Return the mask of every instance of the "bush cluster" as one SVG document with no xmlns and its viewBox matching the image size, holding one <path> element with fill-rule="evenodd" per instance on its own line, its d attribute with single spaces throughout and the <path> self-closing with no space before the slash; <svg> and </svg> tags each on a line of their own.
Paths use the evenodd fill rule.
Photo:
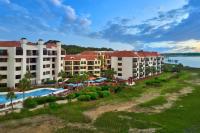
<svg viewBox="0 0 200 133">
<path fill-rule="evenodd" d="M 47 80 L 47 81 L 43 83 L 45 84 L 55 84 L 56 82 L 56 80 Z"/>
<path fill-rule="evenodd" d="M 81 91 L 77 93 L 75 93 L 75 97 L 73 98 L 77 98 L 79 101 L 83 101 L 98 100 L 96 99 L 101 98 L 108 97 L 109 96 L 111 92 L 116 93 L 120 92 L 122 90 L 123 86 L 118 86 L 114 87 L 108 86 L 103 86 L 99 87 L 95 86 L 96 87 L 88 87 Z"/>
<path fill-rule="evenodd" d="M 37 105 L 41 105 L 42 104 L 55 102 L 56 101 L 61 99 L 54 96 L 47 96 L 45 97 L 31 98 L 26 99 L 23 104 L 25 108 L 33 108 L 37 106 Z"/>
<path fill-rule="evenodd" d="M 156 86 L 154 87 L 159 86 L 160 86 L 162 82 L 164 82 L 168 79 L 160 78 L 156 77 L 156 78 L 145 81 L 145 84 L 151 86 Z"/>
</svg>

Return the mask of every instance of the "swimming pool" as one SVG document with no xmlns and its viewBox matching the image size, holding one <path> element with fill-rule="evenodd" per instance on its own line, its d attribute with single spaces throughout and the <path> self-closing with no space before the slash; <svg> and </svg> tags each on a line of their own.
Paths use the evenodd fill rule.
<svg viewBox="0 0 200 133">
<path fill-rule="evenodd" d="M 25 99 L 29 97 L 37 97 L 46 96 L 50 94 L 54 94 L 60 92 L 61 92 L 65 89 L 61 88 L 56 89 L 52 88 L 40 88 L 38 89 L 33 90 L 29 91 L 26 91 L 25 94 Z M 8 93 L 3 92 L 5 93 L 0 93 L 0 104 L 10 103 L 10 100 L 8 99 L 6 99 L 6 94 Z M 23 93 L 21 92 L 17 92 L 15 93 L 17 97 L 18 98 L 13 99 L 13 102 L 20 101 L 24 100 L 23 99 Z"/>
</svg>

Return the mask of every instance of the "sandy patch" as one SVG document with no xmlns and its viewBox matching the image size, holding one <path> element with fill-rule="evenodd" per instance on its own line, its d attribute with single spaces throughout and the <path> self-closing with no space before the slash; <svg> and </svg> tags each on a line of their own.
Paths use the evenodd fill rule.
<svg viewBox="0 0 200 133">
<path fill-rule="evenodd" d="M 140 97 L 134 100 L 130 101 L 117 104 L 106 105 L 98 107 L 94 109 L 84 112 L 84 116 L 85 115 L 91 119 L 94 120 L 99 116 L 104 113 L 106 112 L 117 111 L 123 111 L 128 110 L 134 106 L 138 105 L 139 104 L 143 103 L 152 99 L 159 96 L 159 93 L 157 92 L 147 92 L 149 93 L 145 93 Z"/>
<path fill-rule="evenodd" d="M 39 116 L 38 116 L 27 118 L 15 120 L 8 121 L 0 123 L 0 128 L 2 133 L 50 133 L 55 132 L 56 129 L 64 127 L 63 121 L 55 117 L 47 115 L 41 115 Z"/>
<path fill-rule="evenodd" d="M 148 108 L 137 107 L 133 107 L 127 111 L 132 112 L 137 112 L 152 113 L 159 113 L 163 111 L 172 107 L 175 102 L 179 99 L 180 99 L 180 97 L 188 95 L 190 92 L 191 94 L 193 90 L 191 87 L 187 87 L 182 89 L 178 92 L 174 93 L 169 93 L 165 95 L 165 97 L 167 101 L 168 102 L 162 105 L 159 105 Z"/>
</svg>

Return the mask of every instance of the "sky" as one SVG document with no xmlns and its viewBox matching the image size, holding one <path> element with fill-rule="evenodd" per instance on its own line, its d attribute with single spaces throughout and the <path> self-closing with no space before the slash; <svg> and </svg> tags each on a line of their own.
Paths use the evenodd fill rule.
<svg viewBox="0 0 200 133">
<path fill-rule="evenodd" d="M 18 40 L 23 37 L 27 38 L 30 41 L 35 42 L 40 38 L 46 41 L 49 40 L 59 40 L 68 45 L 72 44 L 81 46 L 104 47 L 112 48 L 116 50 L 142 50 L 164 52 L 200 52 L 200 0 L 0 0 L 0 40 Z"/>
</svg>

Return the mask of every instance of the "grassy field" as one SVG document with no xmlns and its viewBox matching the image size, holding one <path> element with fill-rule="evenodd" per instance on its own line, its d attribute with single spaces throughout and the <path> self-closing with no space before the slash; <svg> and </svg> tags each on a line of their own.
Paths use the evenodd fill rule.
<svg viewBox="0 0 200 133">
<path fill-rule="evenodd" d="M 199 99 L 200 93 L 200 86 L 197 84 L 193 84 L 192 81 L 195 80 L 200 79 L 200 69 L 195 69 L 193 70 L 185 70 L 179 74 L 165 73 L 159 76 L 159 78 L 167 79 L 167 81 L 163 82 L 158 86 L 152 86 L 146 85 L 144 81 L 139 81 L 136 85 L 132 87 L 128 87 L 119 93 L 110 95 L 111 96 L 94 101 L 86 102 L 77 102 L 60 105 L 56 105 L 56 107 L 47 107 L 33 111 L 24 110 L 20 113 L 13 113 L 6 116 L 0 116 L 0 128 L 5 122 L 9 124 L 9 120 L 14 120 L 17 122 L 21 120 L 21 118 L 27 118 L 37 116 L 47 114 L 63 120 L 65 126 L 55 130 L 58 133 L 91 133 L 103 132 L 108 133 L 127 133 L 133 129 L 145 129 L 152 128 L 156 130 L 156 132 L 177 133 L 182 132 L 189 132 L 193 133 L 200 132 L 200 103 Z M 177 92 L 186 87 L 193 87 L 193 93 L 187 95 L 180 98 L 180 100 L 176 101 L 170 109 L 165 110 L 160 113 L 139 113 L 124 111 L 118 111 L 106 112 L 93 121 L 89 118 L 84 115 L 84 111 L 92 110 L 96 108 L 101 106 L 108 105 L 122 104 L 128 101 L 134 100 L 140 97 L 144 94 L 153 93 L 155 92 L 161 95 L 151 100 L 139 105 L 146 108 L 156 105 L 161 105 L 167 102 L 163 95 Z M 22 126 L 19 128 L 23 128 L 23 124 Z M 190 81 L 192 82 L 185 82 Z"/>
<path fill-rule="evenodd" d="M 150 107 L 158 105 L 163 105 L 161 104 L 167 103 L 167 101 L 165 97 L 161 96 L 157 97 L 147 102 L 143 103 L 138 106 L 143 107 Z"/>
</svg>

